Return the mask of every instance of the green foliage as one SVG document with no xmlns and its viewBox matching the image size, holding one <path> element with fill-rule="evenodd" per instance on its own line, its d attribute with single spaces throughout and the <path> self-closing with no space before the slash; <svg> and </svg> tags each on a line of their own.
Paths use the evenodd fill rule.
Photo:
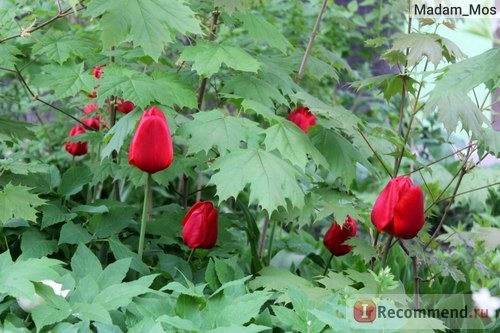
<svg viewBox="0 0 500 333">
<path fill-rule="evenodd" d="M 4 223 L 13 218 L 18 218 L 30 221 L 36 221 L 37 216 L 36 215 L 37 211 L 35 208 L 45 203 L 46 201 L 40 198 L 36 194 L 30 193 L 31 188 L 20 185 L 13 185 L 9 182 L 0 192 L 0 220 Z"/>
</svg>

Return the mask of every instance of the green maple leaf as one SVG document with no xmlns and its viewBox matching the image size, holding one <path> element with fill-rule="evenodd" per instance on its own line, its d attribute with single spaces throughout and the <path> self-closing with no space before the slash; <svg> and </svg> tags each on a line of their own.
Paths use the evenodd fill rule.
<svg viewBox="0 0 500 333">
<path fill-rule="evenodd" d="M 48 65 L 43 67 L 44 74 L 37 76 L 33 81 L 34 85 L 42 88 L 54 90 L 55 97 L 58 98 L 72 97 L 76 95 L 81 91 L 91 92 L 96 84 L 96 80 L 89 72 L 84 70 L 84 63 L 78 64 L 68 63 L 62 66 L 54 65 Z"/>
<path fill-rule="evenodd" d="M 437 66 L 443 58 L 443 48 L 440 43 L 440 36 L 436 34 L 424 33 L 414 33 L 416 32 L 408 34 L 398 34 L 395 39 L 392 50 L 397 51 L 405 51 L 409 48 L 409 52 L 407 57 L 408 65 L 411 66 L 418 64 L 426 55 L 430 62 Z"/>
<path fill-rule="evenodd" d="M 175 74 L 169 73 L 155 73 L 152 77 L 139 72 L 115 66 L 108 66 L 99 82 L 100 86 L 98 89 L 98 102 L 103 105 L 107 97 L 113 95 L 122 97 L 126 100 L 130 100 L 139 107 L 145 107 L 153 101 L 157 101 L 164 105 L 172 106 L 177 105 L 181 107 L 196 107 L 196 99 L 194 91 L 180 80 Z"/>
<path fill-rule="evenodd" d="M 37 211 L 35 207 L 42 205 L 47 201 L 42 199 L 41 199 L 35 194 L 30 193 L 31 188 L 19 185 L 17 186 L 8 183 L 0 193 L 0 221 L 5 222 L 12 218 L 19 218 L 31 221 L 36 221 L 36 215 Z"/>
<path fill-rule="evenodd" d="M 218 72 L 224 62 L 227 66 L 236 70 L 250 72 L 257 72 L 260 67 L 260 63 L 256 59 L 240 48 L 223 44 L 224 43 L 219 44 L 214 42 L 200 41 L 197 45 L 186 47 L 178 60 L 185 61 L 193 61 L 192 69 L 196 71 L 199 75 L 209 77 Z"/>
<path fill-rule="evenodd" d="M 158 59 L 166 45 L 175 41 L 176 33 L 185 34 L 189 33 L 202 34 L 199 23 L 193 12 L 182 0 L 124 0 L 120 1 L 94 0 L 88 4 L 86 14 L 95 17 L 101 16 L 99 22 L 102 33 L 101 39 L 105 48 L 115 46 L 124 41 L 132 40 L 135 46 L 139 46 L 143 49 L 145 54 L 151 56 L 154 60 Z"/>
<path fill-rule="evenodd" d="M 254 76 L 242 74 L 235 76 L 226 82 L 223 92 L 230 93 L 243 97 L 243 98 L 253 100 L 265 105 L 273 105 L 273 101 L 282 104 L 288 104 L 288 102 L 276 87 L 269 83 Z"/>
<path fill-rule="evenodd" d="M 84 57 L 87 54 L 91 53 L 94 45 L 93 41 L 91 39 L 83 37 L 73 33 L 64 35 L 66 34 L 56 31 L 50 30 L 41 38 L 36 40 L 36 43 L 33 47 L 33 55 L 41 55 L 45 54 L 48 58 L 62 64 L 72 56 L 75 55 L 80 57 Z"/>
<path fill-rule="evenodd" d="M 280 121 L 280 122 L 265 130 L 266 137 L 264 143 L 266 146 L 266 150 L 271 151 L 275 149 L 279 151 L 282 157 L 288 160 L 293 164 L 296 165 L 305 171 L 306 166 L 308 162 L 308 154 L 316 163 L 327 167 L 329 164 L 323 156 L 311 142 L 305 133 L 293 123 L 285 120 Z"/>
<path fill-rule="evenodd" d="M 311 130 L 311 139 L 313 143 L 328 161 L 330 165 L 330 169 L 336 177 L 340 177 L 348 188 L 349 188 L 356 175 L 356 163 L 358 162 L 370 169 L 371 165 L 365 157 L 361 155 L 355 146 L 345 138 L 333 130 L 317 127 L 313 127 Z"/>
<path fill-rule="evenodd" d="M 188 154 L 193 154 L 202 151 L 208 152 L 213 147 L 217 147 L 220 154 L 223 155 L 228 150 L 240 147 L 242 141 L 246 141 L 258 135 L 260 129 L 255 123 L 248 119 L 230 116 L 226 115 L 219 110 L 213 110 L 196 113 L 193 117 L 193 120 L 183 123 L 180 127 L 177 134 L 188 137 Z"/>
<path fill-rule="evenodd" d="M 241 191 L 249 184 L 250 190 L 249 203 L 255 202 L 270 214 L 279 207 L 287 207 L 286 200 L 287 198 L 293 206 L 300 207 L 304 205 L 304 194 L 299 186 L 295 177 L 299 173 L 292 166 L 275 155 L 266 151 L 249 149 L 247 150 L 237 150 L 228 154 L 218 158 L 212 166 L 213 170 L 220 170 L 212 176 L 210 183 L 217 186 L 217 194 L 220 200 L 224 200 L 231 197 L 236 198 Z"/>
<path fill-rule="evenodd" d="M 284 37 L 278 29 L 262 17 L 253 14 L 248 12 L 241 12 L 237 16 L 243 23 L 243 28 L 246 29 L 251 37 L 258 41 L 263 40 L 272 47 L 274 47 L 281 51 L 282 53 L 286 53 L 287 49 L 291 46 L 290 42 Z"/>
<path fill-rule="evenodd" d="M 22 54 L 22 53 L 18 48 L 13 45 L 10 45 L 4 42 L 0 48 L 0 64 L 2 67 L 9 68 L 13 68 L 15 63 L 16 63 L 20 60 L 15 56 Z"/>
</svg>

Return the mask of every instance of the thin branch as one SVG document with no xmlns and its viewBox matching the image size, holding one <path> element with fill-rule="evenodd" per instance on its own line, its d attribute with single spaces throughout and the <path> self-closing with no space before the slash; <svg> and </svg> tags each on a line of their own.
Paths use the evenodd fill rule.
<svg viewBox="0 0 500 333">
<path fill-rule="evenodd" d="M 462 192 L 455 194 L 454 198 L 455 197 L 456 197 L 473 192 L 491 187 L 495 186 L 500 185 L 500 182 L 495 182 L 497 183 L 494 183 L 483 186 L 473 189 Z M 449 196 L 451 197 L 444 198 L 439 200 L 438 202 L 448 200 L 453 198 L 453 196 Z"/>
<path fill-rule="evenodd" d="M 38 101 L 45 105 L 50 107 L 58 111 L 71 118 L 83 126 L 83 127 L 88 130 L 95 131 L 97 130 L 91 127 L 90 127 L 85 124 L 79 119 L 69 113 L 58 107 L 42 99 L 37 95 L 35 95 L 25 80 L 21 73 L 17 68 L 18 67 L 14 65 L 16 74 L 19 79 L 28 92 L 32 97 L 33 101 Z"/>
<path fill-rule="evenodd" d="M 358 129 L 356 130 L 359 132 L 362 137 L 367 144 L 370 149 L 373 153 L 374 155 L 381 164 L 384 169 L 389 176 L 390 177 L 392 178 L 392 174 L 388 169 L 384 162 L 383 162 L 381 158 L 364 135 L 362 131 Z"/>
<path fill-rule="evenodd" d="M 212 18 L 210 30 L 210 33 L 207 39 L 211 41 L 215 40 L 217 29 L 217 23 L 220 13 L 217 6 L 216 6 L 212 12 Z M 202 109 L 207 82 L 208 78 L 204 76 L 200 83 L 198 93 L 197 102 L 198 110 L 201 111 Z"/>
<path fill-rule="evenodd" d="M 304 74 L 306 62 L 309 55 L 311 51 L 314 40 L 318 32 L 322 16 L 325 10 L 327 4 L 327 0 L 323 0 L 322 6 L 318 15 L 312 32 L 307 46 L 301 62 L 296 80 L 296 82 L 298 85 L 301 81 Z"/>
<path fill-rule="evenodd" d="M 44 27 L 58 19 L 72 14 L 76 12 L 69 8 L 63 11 L 59 8 L 58 14 L 37 26 L 32 28 L 25 29 L 21 29 L 21 32 L 17 34 L 1 39 L 0 40 L 0 44 L 6 41 L 16 38 L 21 37 L 25 37 L 34 32 Z M 81 7 L 81 8 L 75 10 L 78 11 L 85 9 L 85 7 Z"/>
</svg>

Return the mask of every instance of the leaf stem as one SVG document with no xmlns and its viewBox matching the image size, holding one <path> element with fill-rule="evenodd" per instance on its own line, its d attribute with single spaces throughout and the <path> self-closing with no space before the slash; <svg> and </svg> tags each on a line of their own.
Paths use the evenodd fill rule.
<svg viewBox="0 0 500 333">
<path fill-rule="evenodd" d="M 334 254 L 332 253 L 328 261 L 325 266 L 324 273 L 323 271 L 323 276 L 326 276 L 328 272 L 330 266 L 334 256 Z"/>
<path fill-rule="evenodd" d="M 392 174 L 379 155 L 371 145 L 370 143 L 361 130 L 357 129 L 358 133 L 362 136 L 363 140 L 365 141 L 372 152 L 377 159 L 379 161 L 386 172 L 388 176 L 392 178 Z"/>
<path fill-rule="evenodd" d="M 389 251 L 391 247 L 391 244 L 393 240 L 394 236 L 390 235 L 386 242 L 383 254 L 381 261 L 381 268 L 383 269 L 385 266 Z"/>
<path fill-rule="evenodd" d="M 264 221 L 263 228 L 260 236 L 258 254 L 259 258 L 262 258 L 264 250 L 266 238 L 266 236 L 269 224 L 269 218 L 267 212 Z"/>
<path fill-rule="evenodd" d="M 192 248 L 188 257 L 187 262 L 189 264 L 191 260 L 195 250 L 195 248 Z"/>
<path fill-rule="evenodd" d="M 271 233 L 269 240 L 268 248 L 268 252 L 267 265 L 270 265 L 271 260 L 272 256 L 272 248 L 275 232 L 277 221 L 273 221 L 275 222 L 272 222 Z"/>
<path fill-rule="evenodd" d="M 296 80 L 296 82 L 298 85 L 301 81 L 303 77 L 305 69 L 306 62 L 309 55 L 311 51 L 314 40 L 318 32 L 322 16 L 325 10 L 327 4 L 327 0 L 323 0 L 322 6 L 318 15 L 315 23 L 313 29 L 300 65 Z"/>
<path fill-rule="evenodd" d="M 145 186 L 144 197 L 143 207 L 141 219 L 140 234 L 139 239 L 138 250 L 138 254 L 141 260 L 143 256 L 146 227 L 147 222 L 148 218 L 148 211 L 150 195 L 151 189 L 152 177 L 150 173 L 148 173 L 146 182 Z"/>
</svg>

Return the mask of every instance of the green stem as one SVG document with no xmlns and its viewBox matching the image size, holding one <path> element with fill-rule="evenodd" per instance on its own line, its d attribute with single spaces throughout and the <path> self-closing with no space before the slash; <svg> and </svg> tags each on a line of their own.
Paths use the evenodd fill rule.
<svg viewBox="0 0 500 333">
<path fill-rule="evenodd" d="M 187 263 L 189 264 L 191 260 L 195 250 L 195 248 L 193 248 L 193 250 L 192 248 L 188 257 Z"/>
<path fill-rule="evenodd" d="M 328 272 L 328 270 L 333 259 L 334 255 L 333 253 L 332 253 L 328 261 L 325 266 L 325 270 L 324 271 L 323 276 L 326 276 Z"/>
<path fill-rule="evenodd" d="M 277 222 L 275 220 L 272 224 L 271 233 L 268 246 L 268 257 L 267 264 L 269 267 L 272 255 L 272 249 L 273 241 L 275 233 L 276 226 Z"/>
<path fill-rule="evenodd" d="M 390 235 L 385 246 L 381 262 L 381 268 L 383 269 L 385 266 L 388 255 L 394 236 Z"/>
<path fill-rule="evenodd" d="M 152 178 L 151 174 L 148 173 L 146 182 L 145 187 L 143 207 L 142 215 L 141 219 L 140 238 L 139 236 L 138 254 L 139 256 L 142 260 L 143 254 L 145 237 L 147 220 L 149 203 L 150 194 L 151 188 Z"/>
</svg>

